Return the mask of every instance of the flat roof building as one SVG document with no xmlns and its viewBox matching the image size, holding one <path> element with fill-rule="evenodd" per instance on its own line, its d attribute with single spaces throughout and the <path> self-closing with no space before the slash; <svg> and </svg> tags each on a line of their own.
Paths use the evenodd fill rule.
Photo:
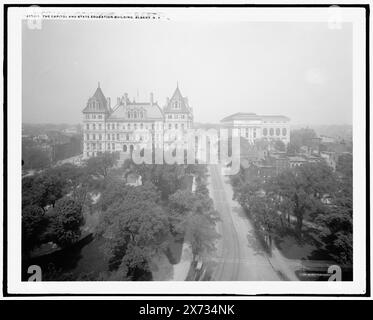
<svg viewBox="0 0 373 320">
<path fill-rule="evenodd" d="M 280 115 L 258 115 L 254 113 L 244 113 L 240 112 L 229 116 L 221 120 L 221 124 L 226 127 L 240 129 L 240 136 L 246 138 L 250 142 L 260 139 L 273 140 L 282 140 L 285 144 L 290 142 L 290 120 L 288 117 Z"/>
</svg>

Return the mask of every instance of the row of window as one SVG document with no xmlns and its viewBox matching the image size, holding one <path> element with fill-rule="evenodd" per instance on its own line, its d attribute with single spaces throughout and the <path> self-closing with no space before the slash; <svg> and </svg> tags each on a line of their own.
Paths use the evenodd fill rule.
<svg viewBox="0 0 373 320">
<path fill-rule="evenodd" d="M 263 136 L 267 136 L 269 131 L 269 135 L 272 136 L 274 136 L 276 133 L 276 136 L 280 136 L 281 132 L 281 129 L 279 128 L 273 129 L 275 128 L 270 128 L 269 130 L 266 128 L 264 128 L 263 131 Z M 287 132 L 287 130 L 286 128 L 282 128 L 282 135 L 285 136 L 286 136 Z"/>
<path fill-rule="evenodd" d="M 86 114 L 85 118 L 88 119 L 103 119 L 103 115 L 90 114 Z"/>
<path fill-rule="evenodd" d="M 246 128 L 245 133 L 246 138 L 249 138 L 249 130 L 250 129 Z M 257 135 L 256 130 L 254 127 L 253 132 L 253 138 L 256 138 Z"/>
<path fill-rule="evenodd" d="M 145 117 L 145 113 L 142 111 L 128 111 L 127 114 L 127 118 L 131 119 L 132 117 L 132 119 L 143 118 Z"/>
<path fill-rule="evenodd" d="M 86 146 L 86 150 L 103 150 L 104 148 L 104 144 L 102 143 L 87 143 Z M 111 150 L 115 150 L 115 143 L 107 143 L 107 149 Z"/>
<path fill-rule="evenodd" d="M 150 137 L 146 135 L 139 135 L 125 134 L 122 138 L 127 141 L 135 140 L 142 141 L 147 141 L 148 137 L 149 139 Z M 104 136 L 105 135 L 99 134 L 87 134 L 85 135 L 86 141 L 91 140 L 93 141 L 96 140 L 102 141 Z M 121 138 L 120 134 L 107 134 L 106 137 L 107 140 L 117 141 L 121 140 Z M 162 136 L 161 134 L 156 134 L 155 136 L 155 140 L 159 140 L 162 139 L 163 134 Z"/>
<path fill-rule="evenodd" d="M 93 123 L 94 124 L 86 124 L 86 130 L 91 130 L 89 129 L 96 130 L 101 130 L 103 129 L 103 125 L 101 124 L 97 124 L 97 125 Z M 107 124 L 106 129 L 109 130 L 120 130 L 120 125 L 119 123 L 115 124 L 114 123 L 110 124 Z M 138 127 L 138 124 L 136 123 L 133 124 L 133 129 L 137 130 L 137 128 L 144 129 L 144 128 L 149 130 L 150 126 L 140 123 Z M 125 123 L 123 126 L 123 130 L 131 130 L 132 128 L 131 122 L 126 125 Z M 156 127 L 158 130 L 158 125 L 154 126 L 156 125 L 152 124 L 151 127 L 154 130 Z"/>
<path fill-rule="evenodd" d="M 185 119 L 186 117 L 186 115 L 184 114 L 168 114 L 167 117 L 167 119 Z"/>
<path fill-rule="evenodd" d="M 149 129 L 150 127 L 149 125 L 145 125 L 142 123 L 139 124 L 135 123 L 131 124 L 131 123 L 126 124 L 128 125 L 124 124 L 122 128 L 124 130 L 135 130 L 139 129 L 141 130 L 145 129 Z M 168 125 L 168 129 L 174 129 L 178 130 L 179 129 L 185 129 L 185 124 L 183 123 L 180 124 L 176 123 L 169 123 L 164 125 L 165 129 L 166 129 Z M 86 124 L 86 130 L 100 130 L 104 129 L 102 124 L 97 124 L 97 126 L 94 122 L 93 124 Z M 120 127 L 121 128 L 119 123 L 115 124 L 113 123 L 111 124 L 107 124 L 106 129 L 109 130 L 120 130 Z M 152 130 L 156 129 L 157 130 L 162 128 L 162 125 L 154 124 L 154 122 L 151 126 Z M 191 125 L 187 125 L 188 128 Z"/>
<path fill-rule="evenodd" d="M 103 154 L 102 153 L 104 150 L 105 145 L 103 144 L 97 144 L 97 146 L 94 142 L 94 144 L 90 144 L 87 148 L 86 154 L 89 158 L 92 154 L 92 156 L 99 154 Z M 131 152 L 134 150 L 134 146 L 132 144 L 128 146 L 125 143 L 122 147 L 118 149 L 117 150 L 115 145 L 113 142 L 112 144 L 108 143 L 106 146 L 106 150 L 104 151 L 111 151 L 109 152 L 115 151 L 119 151 L 121 148 L 123 152 Z M 159 148 L 162 146 L 158 144 L 154 146 L 157 148 Z"/>
</svg>

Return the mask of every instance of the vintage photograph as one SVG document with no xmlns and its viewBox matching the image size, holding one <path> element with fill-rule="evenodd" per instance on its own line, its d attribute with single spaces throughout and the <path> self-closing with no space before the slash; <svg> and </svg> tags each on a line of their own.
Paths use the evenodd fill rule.
<svg viewBox="0 0 373 320">
<path fill-rule="evenodd" d="M 60 8 L 53 10 L 42 8 L 35 15 L 23 16 L 21 23 L 21 87 L 22 121 L 21 276 L 22 281 L 62 282 L 67 281 L 187 281 L 292 281 L 299 282 L 354 281 L 354 226 L 356 214 L 353 196 L 354 130 L 354 30 L 353 23 L 343 19 L 344 8 L 325 8 L 321 19 L 259 19 L 247 8 L 212 9 L 154 8 Z"/>
</svg>

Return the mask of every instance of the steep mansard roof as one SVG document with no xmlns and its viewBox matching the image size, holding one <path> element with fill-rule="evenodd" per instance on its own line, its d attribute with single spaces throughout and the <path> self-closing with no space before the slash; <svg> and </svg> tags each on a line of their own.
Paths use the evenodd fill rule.
<svg viewBox="0 0 373 320">
<path fill-rule="evenodd" d="M 177 87 L 172 97 L 169 101 L 167 105 L 165 106 L 163 111 L 166 113 L 170 112 L 175 113 L 187 113 L 191 112 L 191 109 L 188 103 L 188 99 L 185 97 L 183 97 L 178 86 Z M 178 103 L 178 107 L 176 108 L 175 109 L 174 105 L 176 101 Z"/>
<path fill-rule="evenodd" d="M 94 94 L 91 98 L 88 99 L 87 106 L 84 108 L 83 113 L 90 112 L 101 112 L 99 113 L 106 112 L 110 112 L 110 111 L 107 105 L 107 101 L 99 85 Z"/>
</svg>

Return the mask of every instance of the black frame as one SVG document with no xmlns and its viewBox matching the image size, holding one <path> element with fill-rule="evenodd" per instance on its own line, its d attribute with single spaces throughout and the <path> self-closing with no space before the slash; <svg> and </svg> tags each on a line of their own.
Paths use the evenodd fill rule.
<svg viewBox="0 0 373 320">
<path fill-rule="evenodd" d="M 2 292 L 4 297 L 71 297 L 108 296 L 135 296 L 139 297 L 144 296 L 148 297 L 152 296 L 156 297 L 165 296 L 170 297 L 175 296 L 198 297 L 196 296 L 213 297 L 311 297 L 370 297 L 371 292 L 370 281 L 371 277 L 370 270 L 370 178 L 370 78 L 369 48 L 370 42 L 369 36 L 370 16 L 370 4 L 34 4 L 13 4 L 4 4 L 3 8 L 4 15 L 3 54 L 4 58 L 3 63 L 3 94 L 4 98 L 3 107 L 3 166 L 4 170 L 3 179 L 3 288 Z M 8 69 L 7 62 L 8 8 L 13 7 L 28 7 L 32 5 L 42 7 L 50 7 L 54 8 L 69 7 L 83 8 L 90 7 L 109 7 L 113 8 L 126 7 L 193 8 L 213 7 L 214 8 L 305 8 L 327 8 L 333 6 L 353 8 L 364 8 L 366 21 L 365 26 L 366 38 L 365 36 L 366 54 L 366 79 L 365 83 L 366 87 L 366 152 L 366 219 L 366 290 L 365 294 L 197 294 L 95 294 L 63 293 L 21 294 L 8 292 L 8 231 L 7 227 L 8 221 L 8 198 L 7 183 L 8 185 L 7 157 L 8 129 L 7 131 L 8 121 L 7 115 L 8 101 L 7 92 L 8 88 L 7 81 L 7 75 Z"/>
</svg>

